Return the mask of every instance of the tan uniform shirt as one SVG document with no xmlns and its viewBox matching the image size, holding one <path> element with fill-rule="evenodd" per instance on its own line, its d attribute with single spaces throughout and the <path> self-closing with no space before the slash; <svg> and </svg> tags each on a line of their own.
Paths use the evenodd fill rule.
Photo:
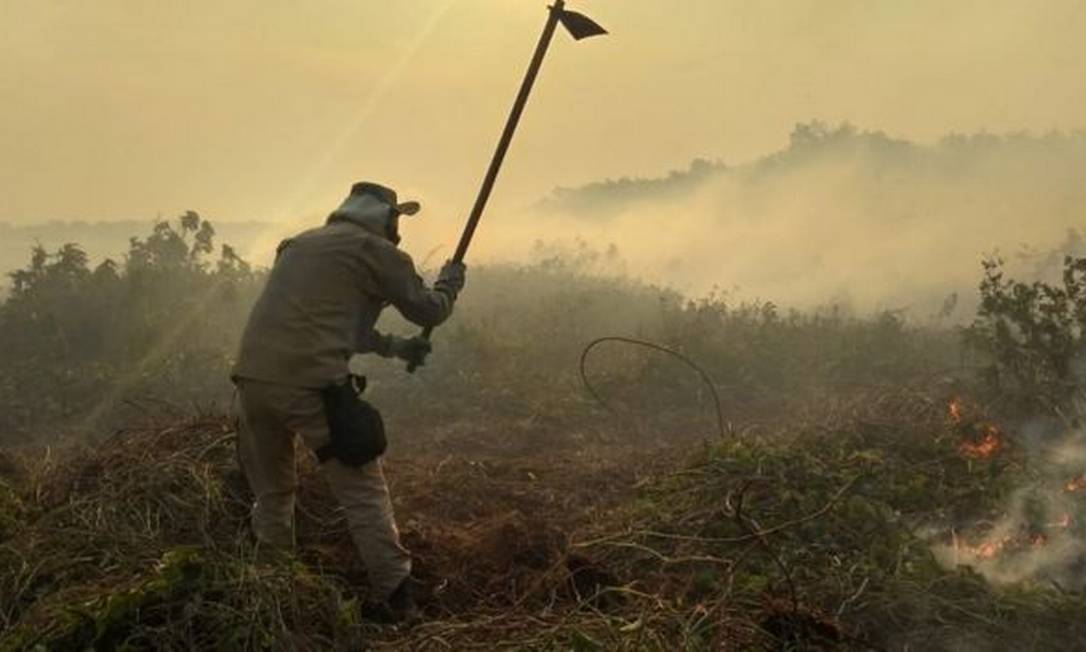
<svg viewBox="0 0 1086 652">
<path fill-rule="evenodd" d="M 375 341 L 374 325 L 384 305 L 392 304 L 405 318 L 421 326 L 437 326 L 451 315 L 453 301 L 446 293 L 429 289 L 418 275 L 411 258 L 386 239 L 367 230 L 364 226 L 344 220 L 306 231 L 280 245 L 279 252 L 264 289 L 250 314 L 232 376 L 297 387 L 320 388 L 347 378 L 349 356 L 373 348 Z"/>
</svg>

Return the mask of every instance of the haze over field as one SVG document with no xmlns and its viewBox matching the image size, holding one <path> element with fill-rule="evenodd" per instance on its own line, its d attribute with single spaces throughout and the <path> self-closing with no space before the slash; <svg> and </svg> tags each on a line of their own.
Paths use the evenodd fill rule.
<svg viewBox="0 0 1086 652">
<path fill-rule="evenodd" d="M 1086 66 L 1078 36 L 1086 32 L 1086 6 L 1076 0 L 972 2 L 790 2 L 587 0 L 574 3 L 613 31 L 607 39 L 574 44 L 561 34 L 544 69 L 471 255 L 474 260 L 525 259 L 537 241 L 583 241 L 602 251 L 614 243 L 626 269 L 698 294 L 716 286 L 796 305 L 848 299 L 861 309 L 914 305 L 972 285 L 982 252 L 1057 247 L 1080 218 L 1084 150 L 1081 111 L 1086 99 Z M 301 6 L 249 2 L 135 5 L 117 0 L 83 4 L 18 1 L 0 7 L 0 20 L 9 27 L 0 51 L 0 222 L 8 222 L 0 264 L 6 270 L 23 263 L 29 243 L 83 242 L 96 255 L 118 254 L 126 244 L 65 227 L 42 232 L 47 220 L 135 220 L 142 225 L 192 208 L 215 222 L 250 260 L 265 262 L 280 237 L 321 219 L 359 177 L 381 180 L 424 202 L 424 221 L 407 228 L 408 248 L 418 256 L 450 252 L 543 19 L 540 3 L 487 0 L 427 0 L 383 6 L 379 15 L 364 3 L 335 0 Z M 657 178 L 698 159 L 719 162 L 655 182 L 615 186 L 608 204 L 590 184 L 609 178 Z M 856 137 L 808 125 L 813 119 L 886 131 L 889 137 Z M 542 220 L 538 203 L 556 187 L 579 188 L 587 190 L 548 203 Z M 1019 134 L 1002 141 L 946 135 Z M 230 221 L 265 223 L 267 227 L 223 228 Z"/>
<path fill-rule="evenodd" d="M 0 0 L 0 649 L 431 649 L 676 649 L 1063 650 L 1086 634 L 1086 0 L 565 0 L 611 31 L 576 43 L 559 27 L 463 270 L 448 264 L 551 0 L 188 0 Z M 269 269 L 280 240 L 322 223 L 359 179 L 386 183 L 425 208 L 399 225 L 418 275 L 381 243 L 339 224 L 295 244 Z M 375 235 L 392 235 L 376 191 L 343 216 Z"/>
<path fill-rule="evenodd" d="M 1007 258 L 1013 270 L 1033 277 L 1057 271 L 1061 253 L 1086 254 L 1077 229 L 1084 226 L 1086 134 L 945 136 L 937 145 L 919 145 L 874 132 L 811 123 L 796 126 L 787 149 L 739 166 L 696 159 L 689 167 L 660 177 L 628 178 L 558 189 L 520 211 L 493 215 L 472 257 L 475 261 L 530 262 L 558 254 L 587 265 L 588 272 L 634 274 L 699 296 L 718 288 L 740 299 L 763 299 L 801 308 L 835 303 L 864 312 L 876 309 L 904 309 L 911 318 L 927 318 L 941 310 L 952 292 L 960 295 L 955 318 L 969 318 L 982 255 L 998 253 Z M 24 265 L 34 242 L 53 248 L 72 241 L 82 243 L 95 259 L 121 256 L 131 235 L 148 231 L 151 219 L 109 223 L 51 223 L 1 226 L 0 264 L 6 271 Z M 257 264 L 268 264 L 276 241 L 288 231 L 275 223 L 216 221 L 220 241 L 235 245 Z M 452 248 L 425 225 L 406 225 L 408 249 L 432 266 Z"/>
</svg>

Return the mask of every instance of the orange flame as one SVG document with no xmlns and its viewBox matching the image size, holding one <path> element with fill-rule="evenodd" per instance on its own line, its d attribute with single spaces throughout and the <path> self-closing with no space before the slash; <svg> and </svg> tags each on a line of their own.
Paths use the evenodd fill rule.
<svg viewBox="0 0 1086 652">
<path fill-rule="evenodd" d="M 1079 475 L 1067 482 L 1064 488 L 1066 492 L 1071 493 L 1086 489 L 1086 475 Z"/>
<path fill-rule="evenodd" d="M 1002 541 L 991 541 L 980 544 L 976 549 L 976 555 L 983 559 L 993 559 L 1000 553 L 1005 546 L 1006 542 L 1001 540 Z"/>
<path fill-rule="evenodd" d="M 1061 515 L 1060 520 L 1047 524 L 1048 527 L 1067 529 L 1072 523 L 1072 518 L 1070 513 L 1065 513 Z"/>
<path fill-rule="evenodd" d="M 963 403 L 961 399 L 957 397 L 953 398 L 948 405 L 949 417 L 954 424 L 961 424 L 963 419 Z"/>
<path fill-rule="evenodd" d="M 992 560 L 999 556 L 1004 550 L 1008 544 L 1012 542 L 1012 537 L 1005 537 L 982 542 L 974 545 L 962 542 L 955 537 L 954 544 L 956 552 L 970 555 L 978 559 L 985 560 Z"/>
<path fill-rule="evenodd" d="M 1051 534 L 1037 531 L 1028 534 L 1023 532 L 1013 536 L 991 537 L 974 544 L 962 541 L 952 528 L 951 533 L 953 550 L 960 556 L 966 556 L 978 561 L 990 561 L 998 558 L 1005 554 L 1021 554 L 1029 547 L 1036 549 L 1049 545 Z M 1071 513 L 1063 513 L 1057 521 L 1047 523 L 1043 526 L 1051 530 L 1069 528 L 1074 521 Z"/>
<path fill-rule="evenodd" d="M 960 444 L 959 449 L 960 453 L 965 456 L 977 459 L 985 459 L 991 457 L 1003 447 L 1003 442 L 999 428 L 990 424 L 983 425 L 984 433 L 978 442 L 968 438 Z"/>
<path fill-rule="evenodd" d="M 988 421 L 979 421 L 971 417 L 967 420 L 965 416 L 967 409 L 971 409 L 961 397 L 955 397 L 949 401 L 947 408 L 949 421 L 962 433 L 966 436 L 959 446 L 959 452 L 964 456 L 976 459 L 985 459 L 991 457 L 1004 447 L 1003 434 L 999 427 Z"/>
</svg>

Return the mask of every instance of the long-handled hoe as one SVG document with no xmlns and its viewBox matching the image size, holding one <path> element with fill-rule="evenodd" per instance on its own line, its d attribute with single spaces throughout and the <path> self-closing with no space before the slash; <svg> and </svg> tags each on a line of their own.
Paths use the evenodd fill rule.
<svg viewBox="0 0 1086 652">
<path fill-rule="evenodd" d="M 512 108 L 469 217 L 452 260 L 460 263 L 464 258 L 492 190 L 499 171 L 557 25 L 559 21 L 576 41 L 608 33 L 603 28 L 587 16 L 564 8 L 565 0 L 555 0 L 555 4 L 549 7 L 549 16 Z M 429 339 L 433 329 L 427 326 L 422 333 L 422 337 Z M 408 371 L 413 372 L 416 366 L 409 364 Z"/>
</svg>

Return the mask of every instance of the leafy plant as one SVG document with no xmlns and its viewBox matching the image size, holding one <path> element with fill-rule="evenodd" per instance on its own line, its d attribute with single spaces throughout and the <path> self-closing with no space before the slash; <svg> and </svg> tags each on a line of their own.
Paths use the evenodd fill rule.
<svg viewBox="0 0 1086 652">
<path fill-rule="evenodd" d="M 120 263 L 109 258 L 93 268 L 80 245 L 68 243 L 51 253 L 40 246 L 33 248 L 28 266 L 11 273 L 11 293 L 0 306 L 0 353 L 5 363 L 0 369 L 0 434 L 19 437 L 61 424 L 77 423 L 91 428 L 122 404 L 150 400 L 160 403 L 210 401 L 222 394 L 237 331 L 261 278 L 231 247 L 224 245 L 217 260 L 212 259 L 215 231 L 211 223 L 189 210 L 175 222 L 158 222 L 146 238 L 131 237 L 127 254 Z"/>
<path fill-rule="evenodd" d="M 1003 260 L 997 257 L 983 261 L 984 275 L 980 285 L 981 300 L 976 320 L 967 332 L 967 340 L 992 357 L 988 376 L 994 386 L 1023 408 L 1060 408 L 1081 390 L 1086 326 L 1086 258 L 1065 256 L 1061 283 L 1052 284 L 1041 281 L 1026 282 L 1007 278 Z"/>
</svg>

